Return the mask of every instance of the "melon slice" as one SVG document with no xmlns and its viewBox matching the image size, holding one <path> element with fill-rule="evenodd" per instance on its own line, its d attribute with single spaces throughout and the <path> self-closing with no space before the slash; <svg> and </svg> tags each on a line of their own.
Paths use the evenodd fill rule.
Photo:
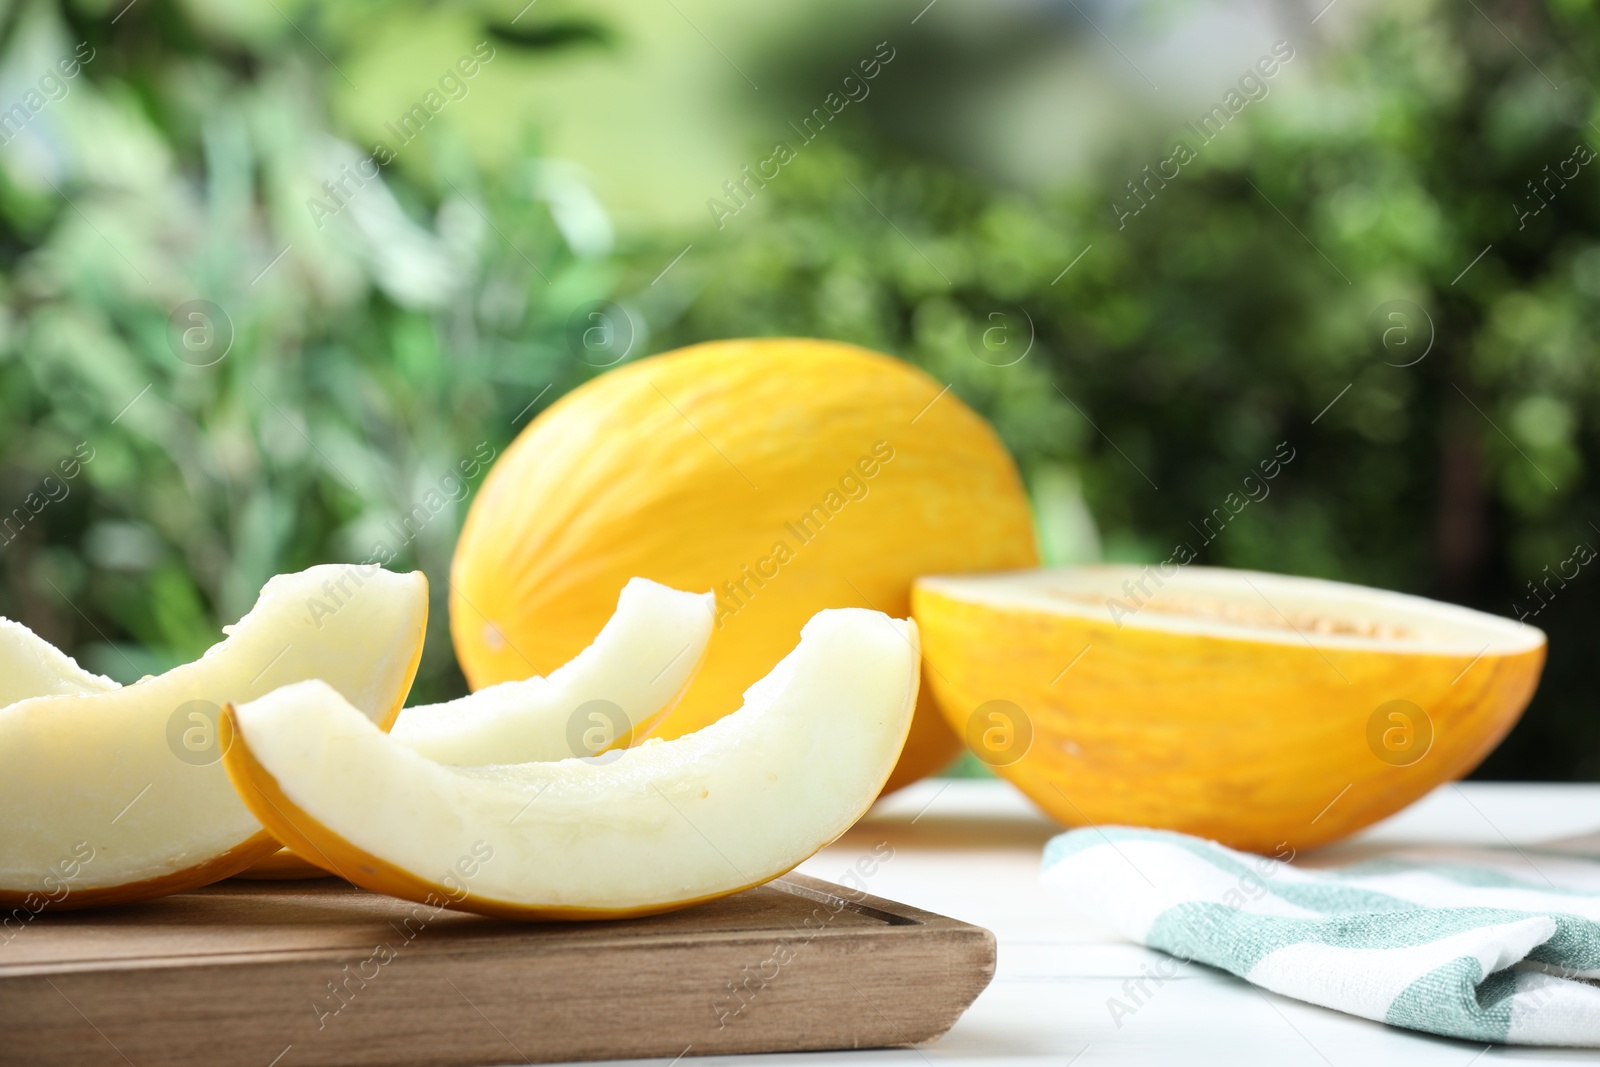
<svg viewBox="0 0 1600 1067">
<path fill-rule="evenodd" d="M 46 902 L 53 909 L 146 899 L 216 881 L 276 850 L 278 845 L 238 800 L 221 765 L 217 718 L 226 702 L 254 699 L 290 682 L 319 677 L 340 693 L 375 730 L 388 727 L 404 701 L 420 657 L 427 612 L 427 585 L 421 573 L 395 574 L 377 568 L 333 565 L 271 579 L 252 610 L 200 659 L 139 683 L 102 692 L 36 697 L 0 709 L 0 808 L 6 823 L 0 842 L 0 904 Z"/>
<path fill-rule="evenodd" d="M 404 708 L 389 733 L 401 743 L 437 762 L 465 765 L 536 762 L 595 755 L 632 744 L 645 737 L 678 702 L 704 659 L 714 617 L 712 595 L 681 592 L 645 579 L 634 578 L 623 588 L 615 612 L 589 647 L 551 675 L 501 683 L 455 701 Z M 251 880 L 311 879 L 333 875 L 315 862 L 285 847 L 235 876 Z"/>
<path fill-rule="evenodd" d="M 35 634 L 26 625 L 0 617 L 0 707 L 33 697 L 101 692 L 117 688 L 119 684 L 108 678 L 86 671 L 69 656 Z"/>
<path fill-rule="evenodd" d="M 1168 563 L 1149 566 L 1099 566 L 918 579 L 912 597 L 938 704 L 976 753 L 1065 825 L 1124 824 L 1174 829 L 1260 852 L 1307 848 L 1342 837 L 1402 808 L 1440 783 L 1465 775 L 1504 737 L 1532 697 L 1544 662 L 1545 634 L 1519 622 L 1413 596 L 1316 579 Z"/>
<path fill-rule="evenodd" d="M 308 880 L 334 877 L 333 873 L 302 857 L 290 848 L 281 848 L 256 861 L 250 866 L 234 874 L 232 878 L 254 881 Z"/>
<path fill-rule="evenodd" d="M 691 734 L 622 751 L 612 761 L 580 760 L 464 768 L 431 761 L 382 732 L 325 685 L 309 681 L 224 711 L 225 765 L 244 802 L 280 839 L 356 884 L 407 899 L 505 917 L 533 919 L 608 919 L 661 912 L 732 893 L 785 873 L 843 832 L 869 807 L 894 767 L 910 726 L 920 678 L 916 627 L 863 608 L 822 611 L 804 627 L 798 647 L 747 692 L 742 709 Z"/>
<path fill-rule="evenodd" d="M 593 755 L 641 740 L 675 706 L 703 661 L 714 618 L 712 595 L 682 592 L 636 577 L 622 589 L 615 612 L 589 647 L 550 675 L 500 683 L 454 701 L 403 709 L 390 734 L 399 742 L 436 762 L 465 765 L 529 763 Z"/>
</svg>

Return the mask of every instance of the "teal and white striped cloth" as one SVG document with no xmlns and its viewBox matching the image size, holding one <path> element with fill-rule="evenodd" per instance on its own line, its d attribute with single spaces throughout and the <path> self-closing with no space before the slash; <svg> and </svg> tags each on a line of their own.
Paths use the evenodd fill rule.
<svg viewBox="0 0 1600 1067">
<path fill-rule="evenodd" d="M 1107 827 L 1071 831 L 1049 841 L 1044 854 L 1043 883 L 1053 894 L 1135 942 L 1227 971 L 1279 994 L 1401 1027 L 1463 1039 L 1531 1045 L 1600 1046 L 1600 867 L 1599 863 L 1575 856 L 1533 851 L 1458 849 L 1408 850 L 1343 868 L 1315 870 L 1228 849 L 1209 841 L 1165 831 Z M 1177 972 L 1157 970 L 1156 983 Z"/>
</svg>

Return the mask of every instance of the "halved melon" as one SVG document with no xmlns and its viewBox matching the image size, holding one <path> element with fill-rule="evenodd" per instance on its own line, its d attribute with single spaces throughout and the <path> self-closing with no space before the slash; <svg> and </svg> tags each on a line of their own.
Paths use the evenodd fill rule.
<svg viewBox="0 0 1600 1067">
<path fill-rule="evenodd" d="M 0 708 L 31 697 L 102 692 L 118 688 L 118 682 L 85 670 L 73 659 L 20 623 L 0 617 Z"/>
<path fill-rule="evenodd" d="M 1123 824 L 1174 829 L 1256 851 L 1306 847 L 1337 839 L 1397 811 L 1441 782 L 1467 774 L 1504 737 L 1531 698 L 1543 665 L 1546 637 L 1532 626 L 1425 599 L 1328 581 L 1167 563 L 1158 567 L 1100 566 L 920 579 L 913 590 L 913 611 L 922 631 L 932 687 L 944 714 L 977 753 L 1065 825 Z"/>
<path fill-rule="evenodd" d="M 235 796 L 221 765 L 216 720 L 224 703 L 253 699 L 288 683 L 314 677 L 328 682 L 379 729 L 388 727 L 404 701 L 420 657 L 427 612 L 426 579 L 419 573 L 400 575 L 369 567 L 329 565 L 274 578 L 266 584 L 254 608 L 197 661 L 132 685 L 97 693 L 32 698 L 0 709 L 0 807 L 6 826 L 0 841 L 0 904 L 48 900 L 52 909 L 139 900 L 187 889 L 225 877 L 279 847 Z M 64 862 L 76 856 L 71 878 L 63 878 Z"/>
<path fill-rule="evenodd" d="M 224 734 L 231 738 L 224 763 L 241 797 L 277 837 L 359 885 L 402 898 L 506 917 L 537 919 L 604 919 L 656 913 L 733 893 L 786 872 L 841 834 L 869 807 L 896 764 L 915 709 L 919 675 L 916 627 L 861 608 L 822 611 L 804 627 L 798 647 L 747 692 L 743 709 L 674 741 L 651 740 L 606 762 L 585 759 L 465 768 L 431 761 L 380 731 L 325 685 L 308 681 L 224 712 Z"/>
<path fill-rule="evenodd" d="M 636 577 L 623 588 L 614 614 L 586 649 L 547 676 L 500 683 L 451 702 L 404 708 L 390 732 L 397 741 L 436 762 L 465 765 L 529 763 L 595 755 L 641 740 L 675 706 L 703 661 L 713 622 L 713 595 L 682 592 Z"/>
</svg>

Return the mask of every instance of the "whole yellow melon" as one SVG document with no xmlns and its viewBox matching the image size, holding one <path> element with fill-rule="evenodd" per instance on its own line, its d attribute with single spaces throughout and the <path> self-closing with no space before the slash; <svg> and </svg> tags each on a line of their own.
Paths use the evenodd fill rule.
<svg viewBox="0 0 1600 1067">
<path fill-rule="evenodd" d="M 697 729 L 740 707 L 743 692 L 795 646 L 802 625 L 821 608 L 859 606 L 907 617 L 912 579 L 921 574 L 999 570 L 1036 564 L 1030 508 L 1014 464 L 991 427 L 940 383 L 900 360 L 845 344 L 805 339 L 757 339 L 702 344 L 624 366 L 573 390 L 533 421 L 492 468 L 470 510 L 453 560 L 449 618 L 459 661 L 473 688 L 550 671 L 586 647 L 611 613 L 624 582 L 638 575 L 684 590 L 712 590 L 718 599 L 715 628 L 701 674 L 655 734 L 669 739 Z M 944 723 L 924 686 L 910 736 L 887 791 L 937 771 L 960 751 L 961 741 Z"/>
</svg>

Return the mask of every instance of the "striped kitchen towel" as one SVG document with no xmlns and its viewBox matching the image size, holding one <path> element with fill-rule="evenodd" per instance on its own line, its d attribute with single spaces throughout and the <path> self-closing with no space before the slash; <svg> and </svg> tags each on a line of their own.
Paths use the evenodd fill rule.
<svg viewBox="0 0 1600 1067">
<path fill-rule="evenodd" d="M 1210 841 L 1165 831 L 1104 826 L 1067 832 L 1048 842 L 1042 865 L 1046 889 L 1141 945 L 1222 969 L 1279 994 L 1393 1025 L 1463 1039 L 1533 1045 L 1600 1046 L 1600 863 L 1577 856 L 1531 850 L 1430 849 L 1388 853 L 1379 859 L 1334 869 L 1309 869 L 1281 861 L 1294 858 L 1286 847 L 1277 859 L 1233 851 Z"/>
</svg>

